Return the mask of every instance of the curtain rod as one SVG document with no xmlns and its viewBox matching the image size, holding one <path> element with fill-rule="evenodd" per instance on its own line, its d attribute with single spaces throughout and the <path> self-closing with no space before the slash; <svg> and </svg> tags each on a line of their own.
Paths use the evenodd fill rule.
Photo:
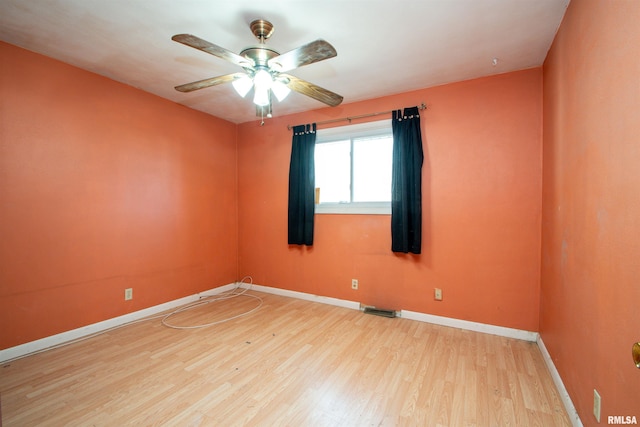
<svg viewBox="0 0 640 427">
<path fill-rule="evenodd" d="M 316 125 L 321 125 L 333 123 L 343 121 L 350 121 L 370 117 L 381 115 L 390 114 L 395 110 L 388 110 L 390 111 L 377 112 L 366 114 L 341 118 L 322 121 L 316 123 Z M 419 110 L 424 110 L 428 108 L 424 102 L 419 106 L 418 105 Z M 293 125 L 287 125 L 287 129 L 290 130 L 295 126 Z"/>
</svg>

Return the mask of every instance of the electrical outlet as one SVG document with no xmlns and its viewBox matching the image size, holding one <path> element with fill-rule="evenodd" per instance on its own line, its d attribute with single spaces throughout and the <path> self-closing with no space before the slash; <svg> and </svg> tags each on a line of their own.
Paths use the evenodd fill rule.
<svg viewBox="0 0 640 427">
<path fill-rule="evenodd" d="M 434 299 L 440 301 L 442 301 L 443 297 L 442 294 L 442 290 L 439 288 L 435 288 L 434 291 Z"/>
<path fill-rule="evenodd" d="M 352 279 L 351 283 L 351 287 L 353 290 L 357 290 L 358 288 L 358 280 L 356 279 Z"/>
<path fill-rule="evenodd" d="M 594 390 L 593 412 L 598 423 L 600 422 L 601 414 L 601 397 L 595 388 Z"/>
<path fill-rule="evenodd" d="M 128 288 L 126 289 L 125 290 L 125 300 L 132 300 L 133 296 L 133 292 L 132 288 Z"/>
</svg>

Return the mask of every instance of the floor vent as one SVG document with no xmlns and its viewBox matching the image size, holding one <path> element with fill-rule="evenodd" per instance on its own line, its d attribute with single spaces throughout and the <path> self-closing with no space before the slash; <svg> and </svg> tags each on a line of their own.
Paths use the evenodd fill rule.
<svg viewBox="0 0 640 427">
<path fill-rule="evenodd" d="M 393 310 L 379 309 L 372 307 L 365 307 L 363 311 L 367 314 L 371 314 L 386 317 L 392 318 L 396 317 L 396 311 Z"/>
</svg>

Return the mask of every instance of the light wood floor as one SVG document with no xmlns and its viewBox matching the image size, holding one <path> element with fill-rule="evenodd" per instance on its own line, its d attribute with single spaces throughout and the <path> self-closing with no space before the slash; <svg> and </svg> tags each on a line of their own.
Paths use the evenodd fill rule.
<svg viewBox="0 0 640 427">
<path fill-rule="evenodd" d="M 388 319 L 348 309 L 251 291 L 265 300 L 263 306 L 251 315 L 205 329 L 179 330 L 163 327 L 158 320 L 130 325 L 85 341 L 6 363 L 0 370 L 0 386 L 3 426 L 116 426 L 133 425 L 198 426 L 566 426 L 570 423 L 537 346 L 533 343 L 402 319 Z M 243 297 L 210 304 L 175 317 L 172 322 L 186 325 L 209 322 L 238 313 L 259 303 L 255 299 Z"/>
</svg>

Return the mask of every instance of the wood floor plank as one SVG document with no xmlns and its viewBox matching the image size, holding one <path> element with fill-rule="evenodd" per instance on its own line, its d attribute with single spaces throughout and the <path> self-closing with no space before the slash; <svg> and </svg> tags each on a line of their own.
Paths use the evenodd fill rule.
<svg viewBox="0 0 640 427">
<path fill-rule="evenodd" d="M 112 330 L 86 340 L 6 363 L 0 370 L 0 394 L 2 398 L 3 427 L 31 425 L 72 426 L 150 425 L 245 426 L 287 425 L 304 426 L 416 426 L 492 426 L 515 425 L 566 426 L 571 425 L 536 344 L 403 319 L 374 316 L 353 310 L 251 291 L 263 300 L 261 308 L 250 315 L 206 328 L 177 330 L 165 327 L 156 319 Z M 171 317 L 171 323 L 186 326 L 220 321 L 257 306 L 256 298 L 240 297 L 204 305 Z"/>
</svg>

